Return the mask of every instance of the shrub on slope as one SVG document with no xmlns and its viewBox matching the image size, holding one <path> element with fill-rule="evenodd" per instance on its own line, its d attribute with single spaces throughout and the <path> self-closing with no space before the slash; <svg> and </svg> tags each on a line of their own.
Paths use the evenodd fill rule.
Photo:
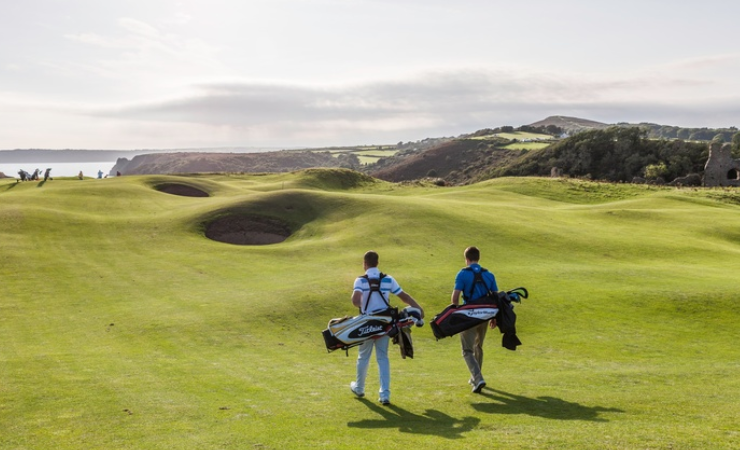
<svg viewBox="0 0 740 450">
<path fill-rule="evenodd" d="M 507 166 L 494 169 L 490 172 L 490 176 L 526 176 L 531 175 L 548 176 L 553 167 L 559 167 L 565 175 L 576 177 L 588 177 L 611 181 L 630 181 L 635 177 L 642 177 L 649 166 L 664 165 L 661 175 L 667 180 L 693 173 L 701 173 L 709 152 L 706 143 L 695 143 L 682 141 L 650 140 L 645 137 L 644 131 L 637 128 L 610 127 L 604 130 L 592 130 L 578 134 L 539 151 L 532 151 L 519 160 Z"/>
</svg>

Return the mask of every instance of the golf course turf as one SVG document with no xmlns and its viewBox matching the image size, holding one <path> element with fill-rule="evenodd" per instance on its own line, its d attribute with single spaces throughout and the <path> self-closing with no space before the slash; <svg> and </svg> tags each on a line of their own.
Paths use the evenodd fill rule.
<svg viewBox="0 0 740 450">
<path fill-rule="evenodd" d="M 97 179 L 56 178 L 43 183 L 0 180 L 0 448 L 5 449 L 303 449 L 406 448 L 609 449 L 740 449 L 740 349 L 740 192 L 736 189 L 684 189 L 546 178 L 502 178 L 467 186 L 441 187 L 423 183 L 389 184 L 346 169 L 315 169 L 285 174 L 138 176 Z M 350 393 L 357 351 L 327 353 L 321 334 L 330 318 L 357 314 L 350 302 L 353 279 L 363 273 L 362 256 L 366 250 L 378 250 L 381 270 L 392 275 L 424 307 L 428 321 L 449 303 L 455 274 L 464 265 L 463 250 L 471 244 L 481 248 L 481 265 L 494 272 L 501 290 L 525 285 L 531 296 L 516 307 L 518 336 L 524 344 L 514 352 L 502 348 L 499 331 L 488 331 L 483 372 L 488 385 L 481 394 L 471 394 L 457 336 L 436 341 L 428 326 L 413 329 L 414 359 L 401 359 L 398 348 L 391 346 L 392 406 L 377 403 L 377 367 L 372 360 L 364 400 Z M 214 230 L 232 238 L 213 240 Z"/>
</svg>

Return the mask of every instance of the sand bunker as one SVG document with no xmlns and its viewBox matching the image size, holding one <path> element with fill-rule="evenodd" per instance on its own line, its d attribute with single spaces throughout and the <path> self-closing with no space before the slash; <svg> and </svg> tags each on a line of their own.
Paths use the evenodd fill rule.
<svg viewBox="0 0 740 450">
<path fill-rule="evenodd" d="M 173 183 L 169 183 L 167 184 L 162 184 L 155 187 L 158 191 L 174 195 L 190 197 L 209 197 L 209 194 L 197 188 L 188 185 Z"/>
<path fill-rule="evenodd" d="M 206 225 L 206 237 L 216 241 L 238 245 L 266 245 L 282 242 L 291 235 L 290 228 L 284 223 L 276 219 L 252 216 L 229 215 L 217 219 Z"/>
</svg>

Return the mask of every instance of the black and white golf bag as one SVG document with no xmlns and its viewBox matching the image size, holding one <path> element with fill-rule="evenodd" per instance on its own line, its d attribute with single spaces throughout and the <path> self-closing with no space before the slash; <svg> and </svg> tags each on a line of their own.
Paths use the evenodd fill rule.
<svg viewBox="0 0 740 450">
<path fill-rule="evenodd" d="M 420 310 L 412 307 L 407 307 L 399 312 L 397 308 L 390 308 L 378 314 L 369 315 L 365 314 L 352 317 L 347 316 L 330 320 L 326 329 L 322 331 L 327 350 L 332 351 L 339 349 L 345 350 L 361 344 L 368 339 L 378 338 L 387 335 L 393 337 L 399 333 L 400 329 L 411 325 L 422 326 L 423 322 Z"/>
</svg>

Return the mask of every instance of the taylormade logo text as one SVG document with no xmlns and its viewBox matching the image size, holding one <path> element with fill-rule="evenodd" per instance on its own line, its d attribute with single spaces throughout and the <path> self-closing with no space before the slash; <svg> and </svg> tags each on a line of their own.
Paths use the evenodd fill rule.
<svg viewBox="0 0 740 450">
<path fill-rule="evenodd" d="M 463 310 L 455 312 L 455 314 L 461 314 L 473 318 L 482 317 L 489 318 L 495 316 L 498 310 L 493 308 L 488 308 L 484 309 L 477 309 Z"/>
</svg>

